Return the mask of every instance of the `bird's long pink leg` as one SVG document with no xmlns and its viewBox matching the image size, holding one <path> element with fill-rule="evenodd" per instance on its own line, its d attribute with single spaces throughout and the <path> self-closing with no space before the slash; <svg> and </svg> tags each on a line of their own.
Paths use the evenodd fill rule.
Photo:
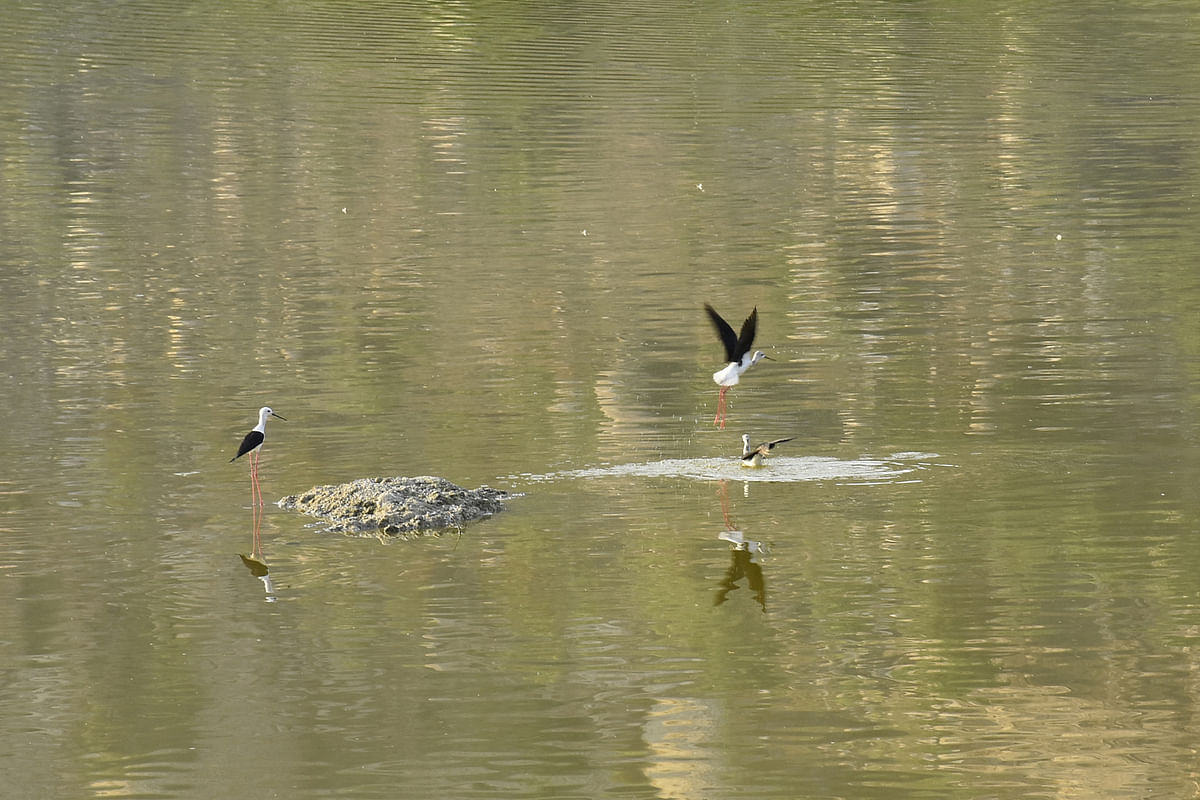
<svg viewBox="0 0 1200 800">
<path fill-rule="evenodd" d="M 260 532 L 262 520 L 262 505 L 261 490 L 258 478 L 258 450 L 250 453 L 251 463 L 252 499 L 253 526 L 252 531 L 252 555 L 257 558 L 261 552 L 261 543 Z"/>
<path fill-rule="evenodd" d="M 252 451 L 249 455 L 250 468 L 251 490 L 252 526 L 252 542 L 256 547 L 257 541 L 257 530 L 259 522 L 258 517 L 258 513 L 255 484 L 254 467 L 254 454 Z"/>
<path fill-rule="evenodd" d="M 716 415 L 714 418 L 714 424 L 719 425 L 721 429 L 725 429 L 725 419 L 726 401 L 725 396 L 728 386 L 721 386 L 719 392 L 718 407 Z"/>
<path fill-rule="evenodd" d="M 258 450 L 251 453 L 251 467 L 252 483 L 255 494 L 255 502 L 260 508 L 263 504 L 262 497 L 258 474 L 259 460 Z"/>
</svg>

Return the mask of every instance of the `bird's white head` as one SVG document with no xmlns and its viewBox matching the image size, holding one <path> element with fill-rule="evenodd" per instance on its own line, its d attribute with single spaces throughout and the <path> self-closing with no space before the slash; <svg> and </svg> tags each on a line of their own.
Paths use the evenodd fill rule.
<svg viewBox="0 0 1200 800">
<path fill-rule="evenodd" d="M 260 408 L 259 415 L 260 425 L 265 425 L 267 418 L 271 416 L 286 421 L 286 419 L 276 413 L 269 407 L 264 406 Z"/>
<path fill-rule="evenodd" d="M 748 366 L 752 366 L 758 363 L 759 361 L 764 359 L 769 360 L 773 360 L 762 351 L 757 349 L 753 354 L 751 358 Z"/>
</svg>

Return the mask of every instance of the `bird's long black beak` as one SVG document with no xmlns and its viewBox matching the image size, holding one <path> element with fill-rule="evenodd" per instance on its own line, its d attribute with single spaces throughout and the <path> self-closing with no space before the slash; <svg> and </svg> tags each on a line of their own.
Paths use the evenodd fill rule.
<svg viewBox="0 0 1200 800">
<path fill-rule="evenodd" d="M 273 412 L 271 412 L 271 416 L 278 418 L 284 421 L 287 421 L 287 419 Z"/>
<path fill-rule="evenodd" d="M 766 360 L 777 360 L 765 354 L 763 354 L 762 358 Z"/>
</svg>

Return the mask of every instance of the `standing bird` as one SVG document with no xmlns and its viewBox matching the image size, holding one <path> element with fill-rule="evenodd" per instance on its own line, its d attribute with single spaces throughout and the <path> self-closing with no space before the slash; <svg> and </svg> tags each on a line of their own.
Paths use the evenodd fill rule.
<svg viewBox="0 0 1200 800">
<path fill-rule="evenodd" d="M 751 349 L 756 332 L 757 312 L 756 306 L 743 323 L 739 334 L 735 335 L 733 329 L 707 302 L 704 307 L 716 329 L 725 349 L 727 365 L 713 374 L 713 379 L 720 387 L 717 412 L 713 423 L 725 429 L 725 394 L 729 387 L 736 385 L 745 371 L 763 359 L 773 360 L 760 350 L 751 353 Z"/>
<path fill-rule="evenodd" d="M 287 421 L 282 416 L 275 414 L 270 407 L 262 407 L 259 411 L 259 420 L 257 425 L 244 437 L 235 456 L 230 459 L 231 463 L 244 455 L 250 454 L 252 489 L 252 498 L 258 506 L 263 506 L 261 491 L 258 480 L 259 453 L 265 440 L 265 427 L 268 417 L 273 416 L 282 420 Z"/>
<path fill-rule="evenodd" d="M 742 465 L 746 467 L 761 467 L 764 459 L 776 445 L 793 440 L 794 436 L 761 443 L 752 448 L 750 444 L 750 434 L 742 434 L 743 444 Z"/>
</svg>

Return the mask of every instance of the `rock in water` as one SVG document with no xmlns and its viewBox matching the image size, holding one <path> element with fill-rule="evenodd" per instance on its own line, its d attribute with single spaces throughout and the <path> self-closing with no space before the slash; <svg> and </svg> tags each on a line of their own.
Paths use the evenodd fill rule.
<svg viewBox="0 0 1200 800">
<path fill-rule="evenodd" d="M 285 497 L 277 503 L 281 508 L 299 511 L 328 520 L 328 531 L 342 533 L 397 536 L 411 536 L 423 532 L 456 527 L 504 510 L 504 501 L 511 494 L 485 486 L 475 489 L 466 489 L 441 478 L 424 476 L 361 479 L 339 485 L 317 486 L 302 494 Z"/>
</svg>

